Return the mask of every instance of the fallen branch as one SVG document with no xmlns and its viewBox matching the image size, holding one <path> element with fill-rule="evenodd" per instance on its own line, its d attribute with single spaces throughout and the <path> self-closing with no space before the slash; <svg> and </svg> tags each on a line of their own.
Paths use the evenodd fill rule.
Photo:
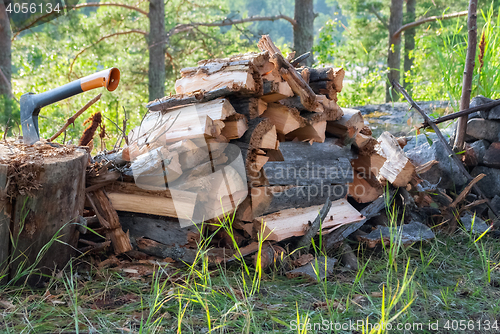
<svg viewBox="0 0 500 334">
<path fill-rule="evenodd" d="M 101 98 L 102 94 L 103 93 L 100 93 L 91 100 L 72 116 L 68 118 L 66 122 L 61 129 L 52 136 L 49 140 L 51 142 L 53 141 L 69 127 L 69 125 L 73 124 L 76 119 L 77 118 L 91 106 Z"/>
<path fill-rule="evenodd" d="M 458 167 L 461 173 L 467 178 L 468 182 L 475 180 L 468 172 L 453 150 L 448 143 L 437 126 L 430 118 L 415 101 L 411 98 L 403 87 L 396 81 L 392 81 L 393 87 L 402 94 L 415 110 L 419 112 L 425 120 L 435 132 L 438 138 L 443 144 L 449 155 Z M 496 210 L 492 207 L 491 203 L 476 184 L 474 184 L 473 189 L 479 196 L 487 200 L 486 203 L 489 208 L 497 218 L 495 222 L 498 227 L 499 220 L 499 215 Z"/>
<path fill-rule="evenodd" d="M 450 206 L 450 207 L 455 208 L 458 204 L 459 203 L 465 199 L 465 198 L 471 190 L 473 186 L 483 178 L 487 175 L 485 174 L 479 174 L 470 182 L 453 202 Z"/>
<path fill-rule="evenodd" d="M 455 119 L 472 113 L 478 111 L 486 111 L 498 105 L 500 105 L 500 99 L 498 99 L 493 101 L 474 107 L 468 108 L 458 112 L 443 116 L 433 120 L 434 124 L 438 124 L 447 121 Z M 418 129 L 427 127 L 431 126 L 426 122 L 428 121 L 424 121 L 419 127 L 420 128 Z"/>
<path fill-rule="evenodd" d="M 328 197 L 325 204 L 320 211 L 318 215 L 308 230 L 301 238 L 298 242 L 297 247 L 298 249 L 303 248 L 306 253 L 308 252 L 311 244 L 311 239 L 317 234 L 329 211 L 332 205 L 330 198 Z"/>
</svg>

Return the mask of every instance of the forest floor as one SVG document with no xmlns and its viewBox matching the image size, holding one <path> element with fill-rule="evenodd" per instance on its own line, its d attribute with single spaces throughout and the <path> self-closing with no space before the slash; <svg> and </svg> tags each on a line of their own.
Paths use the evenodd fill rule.
<svg viewBox="0 0 500 334">
<path fill-rule="evenodd" d="M 279 269 L 262 273 L 261 277 L 241 262 L 211 268 L 200 256 L 200 262 L 191 267 L 177 268 L 168 263 L 153 265 L 147 261 L 132 262 L 127 265 L 114 265 L 112 260 L 102 263 L 94 256 L 74 260 L 65 270 L 55 274 L 45 288 L 11 287 L 0 290 L 0 333 L 233 333 L 308 333 L 367 333 L 376 324 L 387 323 L 388 332 L 399 333 L 495 333 L 500 325 L 500 248 L 498 239 L 487 235 L 481 238 L 459 229 L 453 235 L 439 234 L 432 242 L 404 247 L 390 247 L 374 249 L 356 249 L 360 268 L 358 272 L 345 271 L 338 265 L 334 274 L 322 281 L 310 282 L 298 278 L 289 279 L 281 275 Z"/>
</svg>

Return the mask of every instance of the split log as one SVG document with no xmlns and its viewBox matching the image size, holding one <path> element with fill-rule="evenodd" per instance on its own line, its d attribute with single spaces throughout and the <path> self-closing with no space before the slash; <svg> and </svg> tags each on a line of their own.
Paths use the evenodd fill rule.
<svg viewBox="0 0 500 334">
<path fill-rule="evenodd" d="M 285 210 L 272 214 L 259 217 L 254 220 L 255 228 L 257 231 L 261 231 L 261 224 L 265 224 L 263 236 L 267 240 L 280 241 L 292 237 L 303 236 L 307 228 L 315 219 L 322 206 L 314 206 L 307 208 L 294 208 Z M 332 206 L 321 225 L 323 229 L 321 233 L 327 233 L 344 225 L 353 223 L 361 220 L 365 218 L 344 199 L 332 202 Z"/>
<path fill-rule="evenodd" d="M 309 82 L 326 81 L 333 81 L 336 92 L 341 92 L 343 85 L 343 81 L 345 74 L 345 70 L 342 68 L 336 68 L 326 67 L 324 68 L 310 68 L 298 69 L 300 73 L 306 69 L 309 71 Z"/>
<path fill-rule="evenodd" d="M 380 181 L 387 180 L 396 187 L 405 187 L 410 182 L 413 177 L 415 168 L 407 157 L 394 136 L 387 132 L 383 132 L 377 141 L 378 143 L 375 147 L 376 154 L 371 156 L 371 166 L 377 173 L 377 177 Z"/>
<path fill-rule="evenodd" d="M 251 97 L 250 98 L 232 97 L 228 97 L 229 100 L 235 111 L 240 114 L 244 115 L 250 120 L 261 116 L 267 108 L 267 103 L 263 99 Z"/>
<path fill-rule="evenodd" d="M 332 200 L 346 198 L 348 186 L 344 184 L 320 184 L 322 183 L 299 186 L 273 186 L 255 187 L 251 189 L 251 205 L 253 217 L 257 217 L 263 215 L 276 212 L 287 209 L 294 208 L 303 208 L 323 204 L 328 197 Z"/>
<path fill-rule="evenodd" d="M 263 75 L 273 70 L 275 65 L 269 61 L 269 53 L 265 51 L 260 53 L 252 52 L 244 54 L 235 55 L 225 58 L 219 58 L 202 60 L 198 62 L 198 67 L 185 69 L 180 70 L 182 75 L 185 72 L 190 72 L 191 70 L 212 72 L 218 68 L 220 68 L 223 70 L 227 67 L 233 66 L 235 64 L 250 64 L 256 68 L 261 75 Z"/>
<path fill-rule="evenodd" d="M 263 35 L 259 41 L 258 46 L 261 51 L 268 51 L 272 61 L 275 65 L 276 69 L 278 69 L 281 76 L 290 86 L 293 92 L 299 96 L 300 96 L 302 104 L 310 111 L 314 110 L 316 107 L 316 98 L 314 93 L 307 83 L 304 80 L 297 72 L 295 68 L 285 59 L 278 48 L 274 44 L 268 35 Z"/>
<path fill-rule="evenodd" d="M 263 95 L 261 99 L 266 102 L 276 102 L 287 97 L 291 97 L 295 94 L 289 84 L 285 81 L 281 81 L 281 78 L 279 78 L 279 81 L 270 80 L 264 81 L 263 86 Z"/>
<path fill-rule="evenodd" d="M 363 117 L 360 111 L 355 109 L 346 108 L 342 108 L 343 112 L 343 116 L 335 121 L 329 121 L 327 127 L 326 131 L 331 134 L 341 138 L 345 137 L 347 135 L 350 137 L 354 137 L 355 133 L 358 132 L 365 126 Z"/>
<path fill-rule="evenodd" d="M 323 242 L 325 246 L 326 251 L 330 252 L 346 238 L 354 232 L 358 230 L 366 221 L 378 215 L 380 211 L 386 207 L 386 204 L 390 205 L 392 200 L 392 196 L 393 192 L 391 191 L 389 194 L 389 198 L 386 198 L 385 195 L 380 197 L 368 205 L 360 211 L 360 214 L 364 216 L 364 219 L 358 221 L 352 224 L 346 225 L 328 234 L 323 237 Z"/>
<path fill-rule="evenodd" d="M 212 91 L 218 89 L 225 88 L 232 92 L 237 92 L 241 94 L 262 95 L 263 90 L 262 83 L 262 78 L 256 66 L 252 64 L 252 60 L 237 60 L 222 63 L 211 61 L 199 67 L 182 69 L 181 72 L 182 78 L 176 81 L 175 86 L 175 90 L 177 94 L 183 94 L 190 93 L 201 90 L 208 91 Z"/>
<path fill-rule="evenodd" d="M 121 227 L 117 213 L 106 194 L 103 190 L 99 189 L 86 194 L 88 200 L 100 223 L 106 230 L 106 237 L 111 241 L 115 254 L 120 254 L 132 250 L 132 245 L 131 247 L 129 236 L 125 234 Z"/>
<path fill-rule="evenodd" d="M 284 137 L 293 141 L 314 142 L 323 143 L 325 140 L 325 133 L 327 122 L 327 113 L 317 113 L 313 112 L 303 111 L 300 116 L 305 120 L 306 125 L 291 132 Z"/>
<path fill-rule="evenodd" d="M 309 84 L 312 90 L 315 94 L 324 95 L 328 97 L 328 98 L 332 100 L 336 100 L 337 98 L 337 92 L 338 92 L 335 87 L 335 85 L 333 81 L 318 81 L 314 82 L 310 82 Z"/>
<path fill-rule="evenodd" d="M 235 114 L 227 118 L 224 122 L 225 125 L 220 134 L 229 140 L 241 138 L 248 128 L 247 119 L 244 115 L 239 114 Z"/>
<path fill-rule="evenodd" d="M 114 210 L 121 211 L 141 213 L 178 218 L 192 217 L 194 213 L 194 209 L 197 201 L 197 194 L 192 192 L 162 188 L 158 188 L 153 191 L 154 187 L 148 187 L 149 189 L 143 189 L 132 183 L 121 182 L 117 182 L 105 188 Z"/>
<path fill-rule="evenodd" d="M 284 105 L 276 103 L 269 103 L 266 110 L 262 115 L 262 117 L 265 117 L 271 120 L 271 121 L 276 127 L 277 132 L 282 134 L 286 134 L 294 130 L 306 125 L 305 120 L 301 117 L 299 112 L 297 109 L 288 107 Z"/>
<path fill-rule="evenodd" d="M 144 237 L 168 246 L 175 246 L 191 248 L 197 248 L 197 246 L 200 241 L 200 232 L 197 226 L 193 225 L 185 227 L 181 227 L 178 221 L 170 220 L 138 215 L 136 214 L 129 214 L 121 212 L 119 215 L 120 222 L 124 230 L 128 232 L 131 238 L 136 239 Z"/>
<path fill-rule="evenodd" d="M 178 108 L 171 109 L 166 112 L 152 112 L 148 113 L 140 125 L 129 132 L 128 138 L 130 145 L 124 149 L 123 154 L 124 159 L 130 161 L 139 155 L 158 147 L 162 147 L 167 144 L 186 139 L 201 138 L 215 138 L 219 136 L 224 125 L 223 120 L 236 113 L 234 109 L 227 99 L 218 99 L 209 102 Z"/>
<path fill-rule="evenodd" d="M 341 148 L 334 144 L 333 140 L 328 139 L 323 143 L 314 143 L 310 146 L 308 143 L 288 142 L 281 143 L 280 150 L 283 155 L 285 161 L 270 161 L 265 164 L 264 171 L 270 185 L 300 185 L 323 184 L 342 184 L 352 182 L 353 176 L 352 167 L 348 158 L 346 158 L 346 152 Z"/>
<path fill-rule="evenodd" d="M 373 181 L 369 179 L 365 179 L 364 175 L 356 171 L 354 173 L 353 183 L 349 183 L 349 195 L 359 203 L 368 203 L 373 201 L 379 197 L 383 192 L 383 188 L 381 184 L 377 181 L 373 182 Z"/>
<path fill-rule="evenodd" d="M 9 272 L 4 272 L 8 279 L 27 277 L 21 272 L 40 260 L 36 266 L 42 273 L 50 276 L 55 267 L 63 268 L 74 253 L 77 243 L 78 235 L 75 224 L 82 213 L 85 199 L 85 170 L 88 160 L 87 152 L 74 146 L 50 144 L 43 140 L 35 145 L 25 145 L 8 139 L 0 142 L 0 269 L 5 269 L 7 265 L 6 261 L 10 255 Z M 41 276 L 34 275 L 28 278 L 28 284 L 36 284 Z M 45 256 L 38 258 L 41 251 Z M 56 234 L 59 242 L 53 240 Z"/>
<path fill-rule="evenodd" d="M 133 174 L 134 180 L 137 184 L 141 184 L 142 186 L 151 185 L 157 187 L 163 186 L 168 182 L 174 182 L 183 172 L 177 152 L 170 152 L 166 147 L 159 147 L 150 151 L 140 155 L 134 159 L 130 166 Z"/>
</svg>

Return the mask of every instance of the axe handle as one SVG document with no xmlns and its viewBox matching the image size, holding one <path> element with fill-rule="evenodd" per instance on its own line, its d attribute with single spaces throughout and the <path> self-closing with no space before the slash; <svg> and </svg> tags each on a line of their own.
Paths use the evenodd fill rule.
<svg viewBox="0 0 500 334">
<path fill-rule="evenodd" d="M 32 95 L 32 97 L 35 101 L 36 108 L 38 109 L 86 91 L 101 87 L 106 87 L 110 92 L 117 88 L 120 78 L 120 71 L 116 68 L 111 68 L 85 77 L 43 93 Z"/>
</svg>

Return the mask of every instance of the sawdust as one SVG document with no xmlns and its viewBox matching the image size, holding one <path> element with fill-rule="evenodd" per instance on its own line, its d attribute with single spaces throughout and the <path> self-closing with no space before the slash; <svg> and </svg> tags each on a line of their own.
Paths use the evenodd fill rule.
<svg viewBox="0 0 500 334">
<path fill-rule="evenodd" d="M 51 143 L 43 139 L 33 145 L 26 145 L 20 140 L 8 139 L 0 143 L 0 164 L 7 166 L 7 179 L 5 188 L 2 189 L 1 196 L 11 200 L 18 195 L 23 195 L 33 196 L 36 191 L 42 187 L 39 181 L 39 175 L 43 170 L 45 164 L 60 161 L 73 155 L 76 147 L 73 145 L 62 145 L 55 143 Z"/>
</svg>

